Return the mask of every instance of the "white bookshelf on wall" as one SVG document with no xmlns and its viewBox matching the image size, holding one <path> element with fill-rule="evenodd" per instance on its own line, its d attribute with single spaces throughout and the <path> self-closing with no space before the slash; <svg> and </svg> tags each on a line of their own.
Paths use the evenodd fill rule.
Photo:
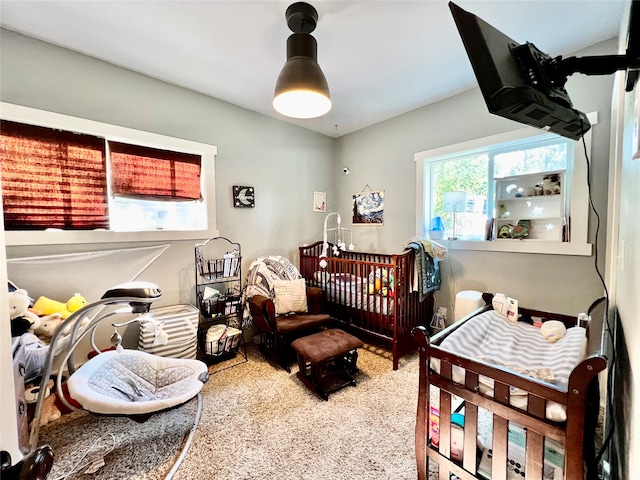
<svg viewBox="0 0 640 480">
<path fill-rule="evenodd" d="M 569 226 L 566 205 L 565 170 L 496 178 L 496 213 L 494 233 L 496 240 L 503 241 L 525 241 L 564 242 L 569 241 Z"/>
</svg>

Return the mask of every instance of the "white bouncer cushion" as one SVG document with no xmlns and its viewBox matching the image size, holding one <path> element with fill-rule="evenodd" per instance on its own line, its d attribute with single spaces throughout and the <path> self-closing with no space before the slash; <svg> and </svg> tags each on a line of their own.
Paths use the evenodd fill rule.
<svg viewBox="0 0 640 480">
<path fill-rule="evenodd" d="M 161 357 L 141 351 L 126 349 L 120 352 L 114 351 L 103 352 L 91 359 L 70 376 L 67 383 L 70 396 L 80 404 L 84 409 L 95 413 L 129 415 L 150 413 L 178 405 L 189 400 L 199 393 L 203 385 L 199 377 L 207 375 L 207 365 L 199 360 Z M 136 394 L 134 385 L 143 392 L 142 396 Z"/>
</svg>

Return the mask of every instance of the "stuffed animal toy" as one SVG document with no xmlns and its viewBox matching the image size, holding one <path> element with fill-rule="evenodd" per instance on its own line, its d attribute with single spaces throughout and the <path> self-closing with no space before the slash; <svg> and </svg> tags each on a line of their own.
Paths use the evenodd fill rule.
<svg viewBox="0 0 640 480">
<path fill-rule="evenodd" d="M 544 195 L 554 195 L 559 194 L 561 190 L 560 185 L 560 174 L 551 174 L 543 177 L 542 189 Z"/>
<path fill-rule="evenodd" d="M 496 293 L 492 300 L 492 306 L 495 311 L 510 321 L 514 323 L 518 321 L 518 301 L 501 293 Z"/>
<path fill-rule="evenodd" d="M 60 326 L 63 321 L 62 317 L 58 316 L 50 315 L 46 320 L 42 320 L 39 326 L 35 329 L 35 333 L 40 339 L 48 342 L 54 335 Z M 63 336 L 67 336 L 69 332 L 63 332 Z"/>
<path fill-rule="evenodd" d="M 34 333 L 42 340 L 48 343 L 60 327 L 64 320 L 59 313 L 57 313 L 45 317 L 41 317 L 40 324 L 35 330 Z M 62 337 L 68 336 L 71 332 L 72 325 L 67 325 L 62 333 Z M 83 318 L 81 322 L 81 327 L 82 327 L 89 323 L 90 319 Z"/>
<path fill-rule="evenodd" d="M 11 322 L 11 336 L 19 336 L 28 332 L 32 333 L 40 325 L 40 318 L 36 314 L 29 310 L 29 305 L 31 300 L 26 289 L 18 289 L 8 293 L 9 314 Z"/>
<path fill-rule="evenodd" d="M 62 320 L 68 318 L 71 314 L 84 306 L 87 302 L 85 298 L 77 292 L 65 303 L 50 299 L 44 296 L 39 297 L 35 303 L 33 309 L 43 315 L 48 315 L 60 312 Z"/>
<path fill-rule="evenodd" d="M 561 321 L 557 320 L 550 320 L 543 323 L 540 329 L 541 334 L 545 339 L 551 343 L 553 343 L 564 337 L 566 333 L 566 327 Z"/>
<path fill-rule="evenodd" d="M 56 403 L 57 398 L 56 393 L 52 392 L 44 399 L 42 411 L 39 421 L 39 426 L 43 426 L 47 424 L 51 421 L 59 419 L 62 415 L 62 414 Z M 54 384 L 53 380 L 49 380 L 48 386 L 50 391 L 52 389 Z"/>
<path fill-rule="evenodd" d="M 370 294 L 378 294 L 384 296 L 389 295 L 393 297 L 394 279 L 393 270 L 390 275 L 386 268 L 380 269 L 370 272 L 368 280 L 369 281 L 368 288 Z"/>
<path fill-rule="evenodd" d="M 36 403 L 40 394 L 45 395 L 43 406 L 40 418 L 38 420 L 39 426 L 43 426 L 47 424 L 51 421 L 59 419 L 62 415 L 62 412 L 57 404 L 58 398 L 55 392 L 53 392 L 54 387 L 54 383 L 53 379 L 50 379 L 46 387 L 44 392 L 40 392 L 39 384 L 29 383 L 25 385 L 25 400 L 29 403 Z"/>
</svg>

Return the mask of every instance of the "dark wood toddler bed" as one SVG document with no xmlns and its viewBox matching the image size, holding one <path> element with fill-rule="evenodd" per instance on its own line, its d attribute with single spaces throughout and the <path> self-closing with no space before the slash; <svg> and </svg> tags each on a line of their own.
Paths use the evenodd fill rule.
<svg viewBox="0 0 640 480">
<path fill-rule="evenodd" d="M 543 320 L 560 319 L 567 328 L 567 335 L 580 333 L 583 339 L 580 359 L 568 375 L 568 385 L 562 386 L 535 379 L 502 366 L 441 348 L 441 343 L 468 322 L 485 322 L 489 311 L 493 312 L 490 293 L 484 295 L 487 305 L 452 325 L 430 339 L 426 328 L 418 327 L 412 332 L 420 353 L 419 394 L 416 420 L 415 443 L 418 479 L 427 480 L 431 472 L 439 471 L 439 480 L 450 480 L 450 473 L 463 480 L 482 479 L 502 480 L 515 478 L 580 480 L 597 478 L 595 435 L 599 412 L 598 373 L 606 368 L 607 362 L 603 352 L 603 323 L 606 305 L 604 299 L 596 300 L 589 310 L 592 319 L 585 332 L 581 329 L 572 330 L 578 320 L 574 317 L 520 308 L 519 314 Z M 562 446 L 564 458 L 555 459 L 559 465 L 550 474 L 547 460 L 552 442 Z M 455 403 L 464 409 L 463 435 L 460 447 L 460 428 L 452 424 Z M 487 422 L 479 422 L 479 416 L 489 420 L 492 439 L 483 446 L 478 441 Z M 561 408 L 566 414 L 566 421 L 549 420 L 552 406 Z M 520 389 L 521 399 L 526 399 L 526 406 L 514 407 L 514 389 Z M 519 453 L 513 436 L 519 430 L 522 443 Z M 486 379 L 493 380 L 493 389 L 486 393 Z M 435 432 L 439 433 L 438 446 L 432 441 Z M 439 410 L 434 431 L 434 408 Z M 512 460 L 518 455 L 522 463 Z M 486 458 L 492 458 L 487 468 Z"/>
<path fill-rule="evenodd" d="M 328 253 L 326 268 L 320 268 L 320 258 L 323 242 L 317 242 L 309 245 L 299 247 L 300 257 L 300 271 L 308 285 L 322 288 L 326 294 L 326 303 L 329 314 L 348 329 L 359 331 L 391 344 L 393 363 L 393 369 L 397 371 L 399 358 L 409 352 L 415 350 L 415 344 L 411 336 L 412 329 L 419 325 L 429 325 L 433 314 L 433 292 L 429 293 L 420 301 L 420 294 L 415 289 L 414 250 L 409 249 L 399 254 L 385 254 L 344 251 L 338 256 L 333 256 L 331 244 Z"/>
</svg>

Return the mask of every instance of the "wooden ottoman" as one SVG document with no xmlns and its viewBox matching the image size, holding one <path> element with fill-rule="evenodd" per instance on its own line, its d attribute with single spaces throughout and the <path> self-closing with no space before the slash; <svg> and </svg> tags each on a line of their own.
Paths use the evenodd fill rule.
<svg viewBox="0 0 640 480">
<path fill-rule="evenodd" d="M 328 400 L 328 394 L 336 391 L 348 385 L 355 386 L 356 382 L 351 375 L 357 371 L 357 349 L 364 345 L 361 340 L 339 329 L 334 328 L 300 338 L 292 342 L 291 346 L 297 352 L 299 367 L 298 378 L 312 391 L 320 395 L 324 400 Z"/>
</svg>

